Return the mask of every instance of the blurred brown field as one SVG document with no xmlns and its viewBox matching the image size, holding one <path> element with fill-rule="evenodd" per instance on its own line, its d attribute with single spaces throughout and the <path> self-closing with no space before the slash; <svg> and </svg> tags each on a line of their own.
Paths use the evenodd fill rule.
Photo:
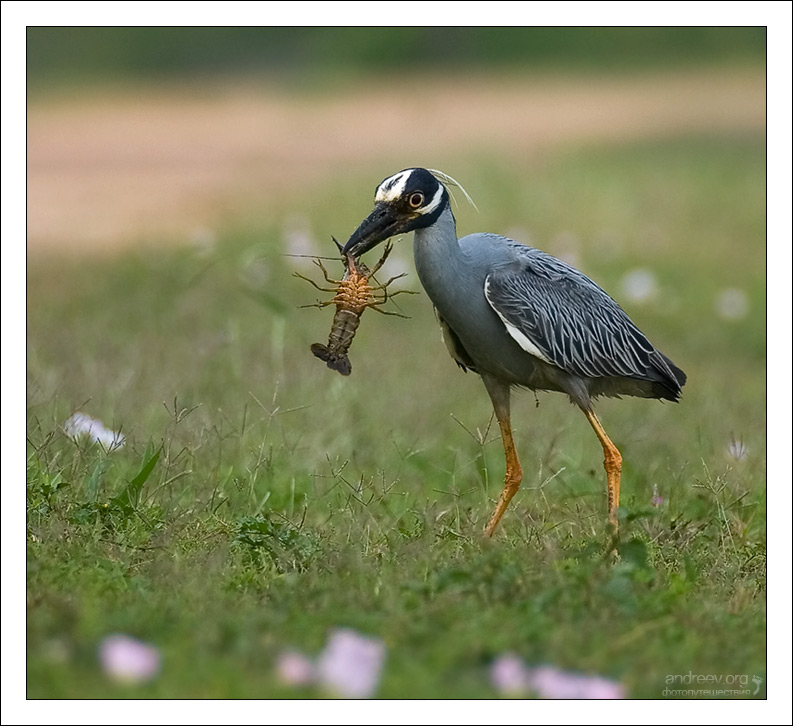
<svg viewBox="0 0 793 726">
<path fill-rule="evenodd" d="M 291 92 L 281 87 L 211 81 L 199 86 L 159 86 L 53 98 L 43 97 L 29 101 L 27 127 L 27 253 L 114 251 L 140 242 L 186 242 L 201 228 L 268 212 L 331 181 L 334 176 L 374 178 L 411 165 L 438 166 L 454 175 L 457 155 L 476 153 L 478 158 L 520 165 L 537 153 L 560 147 L 657 138 L 688 133 L 762 131 L 766 122 L 766 79 L 763 67 L 745 66 L 621 75 L 510 74 L 439 77 L 415 83 L 409 78 L 373 78 L 346 89 Z"/>
</svg>

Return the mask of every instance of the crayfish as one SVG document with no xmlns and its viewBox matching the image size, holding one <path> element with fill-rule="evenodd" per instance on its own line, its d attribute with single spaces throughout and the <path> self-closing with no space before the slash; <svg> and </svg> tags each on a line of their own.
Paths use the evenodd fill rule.
<svg viewBox="0 0 793 726">
<path fill-rule="evenodd" d="M 351 374 L 351 364 L 347 354 L 359 325 L 362 314 L 368 307 L 382 314 L 403 317 L 408 317 L 397 312 L 384 310 L 380 307 L 390 299 L 401 293 L 414 294 L 413 291 L 401 290 L 391 293 L 387 289 L 396 280 L 404 276 L 404 273 L 391 278 L 383 284 L 370 285 L 369 281 L 379 270 L 385 262 L 393 246 L 389 243 L 385 246 L 384 254 L 371 270 L 358 259 L 349 254 L 343 254 L 342 259 L 345 266 L 345 273 L 341 280 L 331 279 L 320 259 L 314 259 L 314 263 L 320 268 L 326 281 L 336 287 L 332 288 L 322 287 L 311 279 L 295 272 L 295 276 L 307 281 L 320 291 L 336 293 L 330 300 L 300 307 L 324 307 L 335 303 L 336 309 L 327 344 L 315 343 L 311 345 L 311 353 L 326 363 L 328 367 L 346 376 Z M 334 237 L 332 239 L 341 252 L 342 247 Z"/>
</svg>

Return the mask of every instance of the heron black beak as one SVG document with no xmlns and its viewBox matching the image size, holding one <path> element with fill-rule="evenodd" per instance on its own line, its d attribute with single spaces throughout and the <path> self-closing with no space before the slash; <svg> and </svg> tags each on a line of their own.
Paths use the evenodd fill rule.
<svg viewBox="0 0 793 726">
<path fill-rule="evenodd" d="M 406 221 L 400 217 L 396 209 L 388 203 L 379 202 L 371 213 L 352 234 L 342 250 L 342 254 L 351 254 L 356 258 L 374 247 L 378 244 L 403 231 Z"/>
</svg>

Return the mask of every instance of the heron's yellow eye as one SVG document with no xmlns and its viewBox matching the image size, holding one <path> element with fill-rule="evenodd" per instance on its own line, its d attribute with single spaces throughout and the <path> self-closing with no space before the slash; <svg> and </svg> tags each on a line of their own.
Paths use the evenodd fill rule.
<svg viewBox="0 0 793 726">
<path fill-rule="evenodd" d="M 415 192 L 410 195 L 408 202 L 412 208 L 417 209 L 423 205 L 424 199 L 424 195 L 420 192 Z"/>
</svg>

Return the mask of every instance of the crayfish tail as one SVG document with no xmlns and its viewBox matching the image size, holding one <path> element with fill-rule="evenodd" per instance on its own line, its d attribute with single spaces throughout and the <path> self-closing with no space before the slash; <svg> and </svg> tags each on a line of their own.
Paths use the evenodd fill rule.
<svg viewBox="0 0 793 726">
<path fill-rule="evenodd" d="M 325 362 L 330 369 L 335 370 L 342 375 L 348 376 L 351 372 L 351 364 L 346 354 L 335 353 L 330 350 L 328 346 L 318 343 L 313 343 L 310 348 L 312 353 L 321 360 Z"/>
</svg>

